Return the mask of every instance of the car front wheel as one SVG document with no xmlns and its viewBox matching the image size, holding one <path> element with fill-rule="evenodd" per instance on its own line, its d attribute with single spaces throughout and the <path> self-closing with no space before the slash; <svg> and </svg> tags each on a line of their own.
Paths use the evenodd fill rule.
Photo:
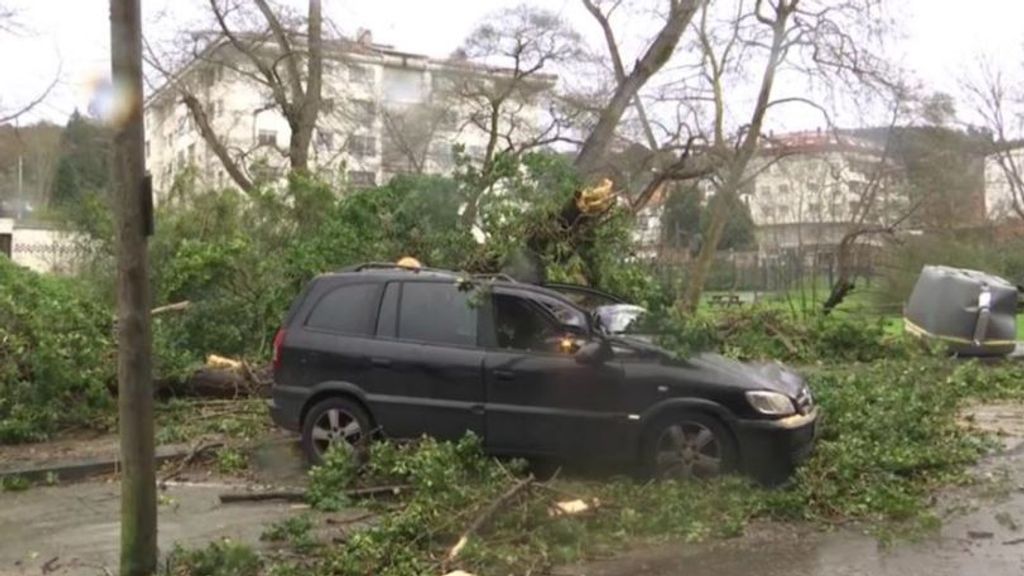
<svg viewBox="0 0 1024 576">
<path fill-rule="evenodd" d="M 643 454 L 645 467 L 650 475 L 659 479 L 691 480 L 713 478 L 735 469 L 737 456 L 736 444 L 730 431 L 716 418 L 699 412 L 681 412 L 659 419 L 649 428 L 644 441 Z"/>
<path fill-rule="evenodd" d="M 310 409 L 303 423 L 301 443 L 308 462 L 313 465 L 321 465 L 329 447 L 338 446 L 349 450 L 356 455 L 360 455 L 364 450 L 370 434 L 370 420 L 364 409 L 358 404 L 346 398 L 335 397 L 320 401 Z"/>
</svg>

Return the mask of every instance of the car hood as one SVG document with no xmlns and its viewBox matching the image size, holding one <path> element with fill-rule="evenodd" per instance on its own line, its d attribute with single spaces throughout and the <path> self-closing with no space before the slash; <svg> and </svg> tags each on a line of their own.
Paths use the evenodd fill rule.
<svg viewBox="0 0 1024 576">
<path fill-rule="evenodd" d="M 780 362 L 741 362 L 716 353 L 704 352 L 681 358 L 652 342 L 653 338 L 636 335 L 614 337 L 610 339 L 613 345 L 624 346 L 658 359 L 662 364 L 678 366 L 704 373 L 709 376 L 708 380 L 731 386 L 751 390 L 773 390 L 797 398 L 805 387 L 804 379 Z"/>
<path fill-rule="evenodd" d="M 714 353 L 701 353 L 686 359 L 685 363 L 691 368 L 712 373 L 727 384 L 751 390 L 774 390 L 796 398 L 805 385 L 801 377 L 778 362 L 742 362 Z"/>
</svg>

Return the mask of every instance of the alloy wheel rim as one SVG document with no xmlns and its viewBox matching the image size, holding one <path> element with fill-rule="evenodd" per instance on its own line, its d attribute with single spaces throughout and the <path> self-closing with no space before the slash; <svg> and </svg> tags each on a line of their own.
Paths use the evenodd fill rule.
<svg viewBox="0 0 1024 576">
<path fill-rule="evenodd" d="M 664 430 L 658 440 L 656 456 L 657 473 L 659 477 L 667 479 L 705 479 L 717 476 L 721 470 L 721 444 L 713 432 L 701 423 L 685 421 L 674 424 Z"/>
<path fill-rule="evenodd" d="M 362 430 L 358 420 L 352 414 L 341 408 L 331 408 L 321 414 L 314 424 L 312 430 L 312 444 L 318 456 L 324 456 L 332 445 L 342 445 L 354 448 L 362 439 Z"/>
</svg>

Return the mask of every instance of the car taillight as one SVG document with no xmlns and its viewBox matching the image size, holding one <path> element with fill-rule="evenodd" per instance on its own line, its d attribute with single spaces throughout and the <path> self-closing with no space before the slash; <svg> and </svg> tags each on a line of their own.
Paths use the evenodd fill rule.
<svg viewBox="0 0 1024 576">
<path fill-rule="evenodd" d="M 273 341 L 273 354 L 272 365 L 275 372 L 280 368 L 282 357 L 282 349 L 286 334 L 286 330 L 282 326 L 277 332 Z"/>
</svg>

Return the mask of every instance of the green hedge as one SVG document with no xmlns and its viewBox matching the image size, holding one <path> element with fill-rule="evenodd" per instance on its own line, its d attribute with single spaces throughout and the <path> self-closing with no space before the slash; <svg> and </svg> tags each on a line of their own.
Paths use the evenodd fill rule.
<svg viewBox="0 0 1024 576">
<path fill-rule="evenodd" d="M 112 312 L 73 280 L 41 275 L 15 265 L 5 258 L 0 258 L 0 442 L 19 442 L 43 439 L 60 429 L 88 424 L 110 409 L 111 397 L 106 387 L 115 380 Z"/>
</svg>

